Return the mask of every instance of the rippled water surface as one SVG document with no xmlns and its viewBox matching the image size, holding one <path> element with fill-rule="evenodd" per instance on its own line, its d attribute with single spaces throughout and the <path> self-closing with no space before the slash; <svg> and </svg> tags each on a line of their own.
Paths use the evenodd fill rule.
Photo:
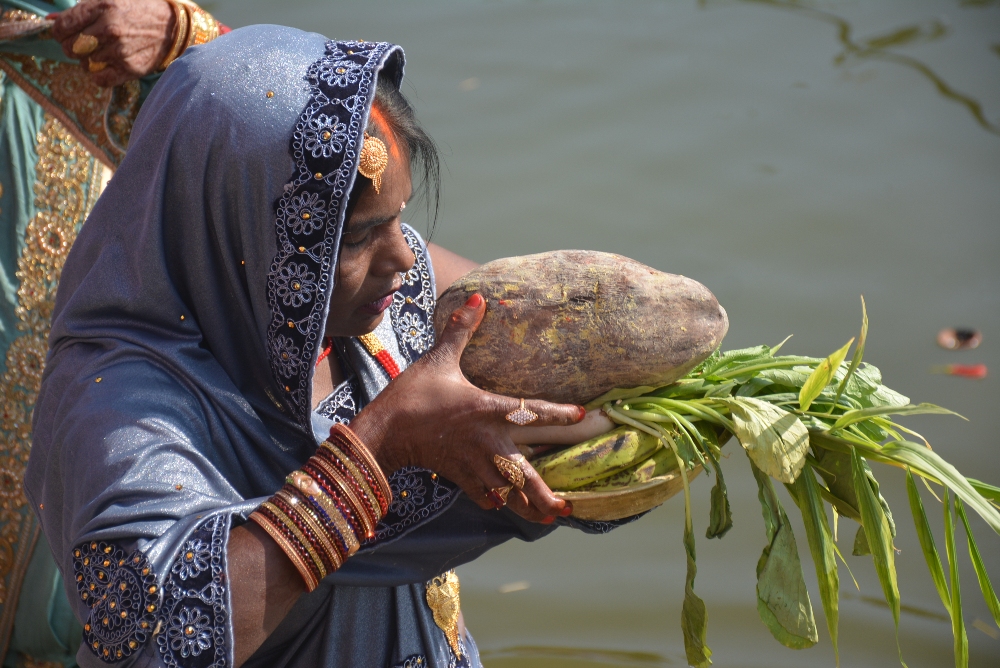
<svg viewBox="0 0 1000 668">
<path fill-rule="evenodd" d="M 907 420 L 962 472 L 1000 483 L 1000 391 L 1000 2 L 823 2 L 569 1 L 330 2 L 326 0 L 224 0 L 209 5 L 230 26 L 271 21 L 316 30 L 332 37 L 395 40 L 407 50 L 407 90 L 446 158 L 444 205 L 434 240 L 477 261 L 564 247 L 617 251 L 658 268 L 695 277 L 714 291 L 732 319 L 726 347 L 774 343 L 794 332 L 786 352 L 825 355 L 857 333 L 863 293 L 872 319 L 867 359 L 880 366 L 889 385 L 915 399 L 953 407 L 971 420 L 933 416 Z M 460 569 L 464 613 L 490 667 L 679 666 L 685 664 L 679 623 L 684 571 L 682 502 L 678 497 L 637 523 L 600 538 L 562 530 L 537 544 L 509 544 Z M 721 541 L 704 540 L 709 486 L 702 477 L 694 486 L 699 571 L 696 588 L 709 608 L 709 639 L 717 666 L 833 666 L 808 556 L 803 553 L 821 632 L 819 645 L 801 653 L 776 644 L 756 615 L 754 566 L 765 541 L 756 490 L 743 456 L 733 450 L 725 464 L 737 526 Z M 951 633 L 914 537 L 900 471 L 876 469 L 900 525 L 901 651 L 910 668 L 951 665 Z M 898 666 L 892 623 L 869 558 L 847 557 L 861 590 L 841 568 L 841 656 L 843 666 Z M 972 666 L 1000 666 L 1000 631 L 992 624 L 959 540 Z M 983 345 L 971 353 L 938 350 L 933 337 L 941 327 L 964 325 L 983 329 Z M 932 364 L 986 362 L 994 375 L 978 381 L 929 374 Z M 1000 582 L 1000 538 L 974 518 L 986 564 Z M 845 520 L 840 545 L 848 553 L 854 529 Z"/>
</svg>

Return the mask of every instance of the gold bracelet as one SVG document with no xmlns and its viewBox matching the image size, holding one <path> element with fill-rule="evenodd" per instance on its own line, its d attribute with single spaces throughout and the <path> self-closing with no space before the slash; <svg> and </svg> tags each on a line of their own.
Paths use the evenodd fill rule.
<svg viewBox="0 0 1000 668">
<path fill-rule="evenodd" d="M 185 0 L 177 0 L 185 5 L 190 17 L 190 28 L 184 48 L 206 43 L 219 37 L 220 32 L 219 27 L 219 23 L 207 12 L 193 2 Z"/>
<path fill-rule="evenodd" d="M 343 562 L 338 550 L 332 541 L 326 529 L 322 527 L 321 523 L 305 502 L 294 494 L 285 489 L 281 489 L 275 494 L 285 501 L 295 511 L 299 518 L 313 533 L 320 544 L 319 546 L 327 557 L 331 567 L 327 567 L 325 562 L 324 566 L 329 573 L 339 569 Z"/>
<path fill-rule="evenodd" d="M 358 468 L 348 455 L 328 442 L 324 442 L 321 447 L 325 447 L 329 451 L 349 470 L 354 478 L 362 489 L 364 499 L 371 514 L 376 522 L 381 519 L 382 513 L 376 494 L 371 488 L 364 475 Z"/>
<path fill-rule="evenodd" d="M 173 0 L 165 0 L 171 7 L 174 13 L 176 21 L 176 29 L 174 39 L 170 50 L 160 66 L 160 71 L 164 70 L 183 53 L 188 36 L 189 30 L 189 19 L 187 10 L 182 4 Z"/>
<path fill-rule="evenodd" d="M 341 490 L 345 501 L 352 509 L 365 533 L 366 539 L 374 536 L 375 527 L 372 521 L 361 502 L 348 482 L 344 478 L 342 473 L 331 463 L 319 456 L 314 456 L 310 463 L 318 469 Z"/>
<path fill-rule="evenodd" d="M 331 437 L 335 432 L 342 438 L 347 440 L 355 454 L 361 459 L 372 476 L 375 480 L 380 492 L 384 495 L 386 508 L 381 512 L 385 513 L 392 501 L 392 492 L 387 478 L 381 467 L 376 461 L 369 450 L 351 429 L 347 425 L 337 424 L 331 430 Z"/>
<path fill-rule="evenodd" d="M 303 560 L 299 552 L 280 529 L 274 526 L 266 515 L 255 511 L 249 518 L 263 528 L 290 560 L 302 577 L 308 592 L 312 591 L 319 585 L 313 572 Z"/>
<path fill-rule="evenodd" d="M 308 495 L 321 507 L 335 527 L 347 547 L 347 557 L 352 556 L 358 549 L 360 545 L 354 530 L 348 523 L 341 511 L 321 486 L 306 472 L 300 470 L 292 473 L 286 480 L 304 494 Z"/>
<path fill-rule="evenodd" d="M 327 575 L 326 568 L 312 544 L 305 536 L 290 517 L 276 505 L 270 501 L 266 501 L 261 505 L 265 507 L 279 519 L 282 523 L 306 549 L 317 569 L 320 581 Z"/>
</svg>

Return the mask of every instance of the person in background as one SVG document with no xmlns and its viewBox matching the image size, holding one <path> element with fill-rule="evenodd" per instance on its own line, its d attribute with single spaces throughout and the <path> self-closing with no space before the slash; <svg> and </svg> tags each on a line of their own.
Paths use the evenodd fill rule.
<svg viewBox="0 0 1000 668">
<path fill-rule="evenodd" d="M 45 360 L 50 320 L 63 263 L 80 227 L 127 148 L 133 120 L 160 73 L 188 48 L 212 40 L 228 30 L 195 4 L 184 0 L 55 0 L 4 0 L 0 5 L 0 328 L 0 652 L 4 667 L 73 666 L 82 631 L 71 612 L 58 570 L 21 486 L 31 446 L 31 419 Z"/>
</svg>

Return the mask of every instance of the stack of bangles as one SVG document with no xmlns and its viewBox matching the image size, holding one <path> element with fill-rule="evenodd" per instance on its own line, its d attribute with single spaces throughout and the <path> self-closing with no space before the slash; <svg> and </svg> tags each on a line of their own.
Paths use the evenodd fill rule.
<svg viewBox="0 0 1000 668">
<path fill-rule="evenodd" d="M 302 467 L 288 476 L 285 485 L 251 514 L 250 518 L 262 527 L 288 556 L 301 575 L 308 591 L 313 591 L 324 577 L 340 568 L 347 558 L 355 553 L 362 542 L 374 538 L 376 525 L 386 513 L 391 502 L 391 490 L 386 477 L 365 446 L 347 426 L 338 424 L 331 429 L 330 437 Z"/>
<path fill-rule="evenodd" d="M 173 9 L 176 21 L 176 31 L 170 50 L 160 66 L 160 70 L 164 70 L 188 48 L 195 45 L 206 43 L 215 39 L 220 35 L 220 24 L 209 14 L 192 2 L 184 0 L 167 0 Z"/>
</svg>

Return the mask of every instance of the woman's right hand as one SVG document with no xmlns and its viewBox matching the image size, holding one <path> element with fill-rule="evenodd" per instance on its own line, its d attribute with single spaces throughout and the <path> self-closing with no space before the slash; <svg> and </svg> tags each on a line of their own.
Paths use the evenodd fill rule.
<svg viewBox="0 0 1000 668">
<path fill-rule="evenodd" d="M 451 316 L 435 347 L 391 382 L 351 423 L 350 428 L 363 441 L 387 473 L 406 466 L 418 466 L 432 470 L 459 485 L 467 495 L 484 509 L 498 507 L 490 497 L 490 490 L 510 485 L 495 465 L 493 456 L 498 455 L 517 461 L 525 475 L 524 490 L 510 492 L 507 505 L 521 516 L 533 521 L 551 522 L 556 515 L 568 515 L 572 509 L 564 500 L 557 498 L 520 453 L 513 438 L 520 428 L 505 419 L 506 414 L 519 408 L 520 400 L 490 393 L 473 386 L 462 373 L 459 363 L 463 350 L 485 314 L 485 300 L 477 293 Z M 539 416 L 531 427 L 576 425 L 586 417 L 586 411 L 580 406 L 528 400 L 524 406 Z"/>
</svg>

